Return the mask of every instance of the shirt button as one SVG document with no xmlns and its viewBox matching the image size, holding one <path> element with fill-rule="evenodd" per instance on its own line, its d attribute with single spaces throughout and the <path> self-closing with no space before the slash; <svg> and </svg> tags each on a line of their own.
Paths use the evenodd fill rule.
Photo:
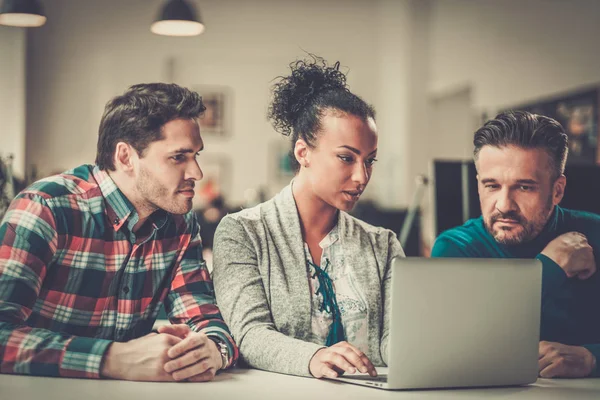
<svg viewBox="0 0 600 400">
<path fill-rule="evenodd" d="M 120 220 L 117 218 L 116 217 L 114 221 L 113 221 L 115 225 L 119 224 Z"/>
<path fill-rule="evenodd" d="M 122 288 L 123 292 L 127 294 L 129 292 L 129 288 L 130 287 L 126 286 Z"/>
</svg>

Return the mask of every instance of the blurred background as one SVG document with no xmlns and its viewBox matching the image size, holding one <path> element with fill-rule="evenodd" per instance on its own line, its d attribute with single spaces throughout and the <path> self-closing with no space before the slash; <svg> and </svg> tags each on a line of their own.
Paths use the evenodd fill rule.
<svg viewBox="0 0 600 400">
<path fill-rule="evenodd" d="M 599 211 L 600 199 L 591 198 L 590 182 L 598 175 L 598 85 L 600 81 L 600 54 L 598 50 L 600 0 L 186 0 L 205 30 L 199 35 L 187 37 L 164 36 L 151 32 L 152 23 L 164 17 L 165 8 L 174 0 L 27 0 L 40 6 L 46 19 L 39 28 L 0 26 L 0 217 L 13 194 L 34 180 L 94 161 L 98 126 L 106 102 L 132 84 L 157 81 L 174 82 L 200 92 L 209 107 L 200 128 L 206 147 L 199 160 L 206 178 L 199 184 L 195 207 L 201 219 L 206 248 L 211 247 L 213 231 L 223 214 L 256 204 L 276 194 L 292 178 L 286 154 L 291 146 L 273 130 L 265 118 L 273 78 L 288 73 L 288 63 L 310 52 L 342 65 L 352 91 L 376 107 L 380 135 L 378 159 L 371 182 L 354 213 L 369 222 L 391 228 L 400 235 L 409 255 L 427 255 L 437 233 L 478 214 L 479 209 L 471 159 L 473 130 L 503 109 L 525 108 L 559 118 L 572 137 L 567 205 Z M 19 0 L 0 0 L 4 9 Z"/>
</svg>

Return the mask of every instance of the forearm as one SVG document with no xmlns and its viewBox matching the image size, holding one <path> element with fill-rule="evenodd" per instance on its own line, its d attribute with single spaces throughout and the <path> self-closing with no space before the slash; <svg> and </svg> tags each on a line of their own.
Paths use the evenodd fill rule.
<svg viewBox="0 0 600 400">
<path fill-rule="evenodd" d="M 111 341 L 100 339 L 74 336 L 62 334 L 43 329 L 33 328 L 22 325 L 6 322 L 0 322 L 0 354 L 2 354 L 0 372 L 7 373 L 78 378 L 99 378 L 101 365 L 105 353 Z"/>
<path fill-rule="evenodd" d="M 266 326 L 256 326 L 247 331 L 239 340 L 241 357 L 249 366 L 260 369 L 285 374 L 310 377 L 309 364 L 312 357 L 317 351 L 325 346 L 293 338 Z"/>
</svg>

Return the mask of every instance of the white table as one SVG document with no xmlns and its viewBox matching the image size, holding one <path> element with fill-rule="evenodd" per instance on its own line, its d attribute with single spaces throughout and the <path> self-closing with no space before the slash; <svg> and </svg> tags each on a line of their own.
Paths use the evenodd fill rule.
<svg viewBox="0 0 600 400">
<path fill-rule="evenodd" d="M 214 381 L 206 383 L 154 383 L 83 379 L 51 378 L 0 374 L 0 400 L 94 400 L 99 399 L 122 400 L 201 400 L 258 399 L 263 400 L 276 399 L 287 400 L 382 399 L 535 399 L 553 400 L 600 399 L 600 378 L 569 380 L 539 380 L 532 386 L 481 389 L 398 391 L 388 391 L 331 381 L 289 376 L 256 370 L 237 369 L 233 371 L 220 374 Z"/>
</svg>

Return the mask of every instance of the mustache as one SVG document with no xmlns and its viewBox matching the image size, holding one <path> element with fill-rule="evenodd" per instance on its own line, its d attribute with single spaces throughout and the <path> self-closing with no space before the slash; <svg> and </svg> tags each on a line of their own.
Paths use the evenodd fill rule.
<svg viewBox="0 0 600 400">
<path fill-rule="evenodd" d="M 516 221 L 516 222 L 521 224 L 523 223 L 523 219 L 521 215 L 516 211 L 510 211 L 503 213 L 499 211 L 497 211 L 490 216 L 490 224 L 494 224 L 497 220 L 502 219 L 510 219 Z"/>
<path fill-rule="evenodd" d="M 195 188 L 195 184 L 194 182 L 190 182 L 185 185 L 179 188 L 178 187 L 178 191 L 182 191 L 193 190 Z"/>
</svg>

